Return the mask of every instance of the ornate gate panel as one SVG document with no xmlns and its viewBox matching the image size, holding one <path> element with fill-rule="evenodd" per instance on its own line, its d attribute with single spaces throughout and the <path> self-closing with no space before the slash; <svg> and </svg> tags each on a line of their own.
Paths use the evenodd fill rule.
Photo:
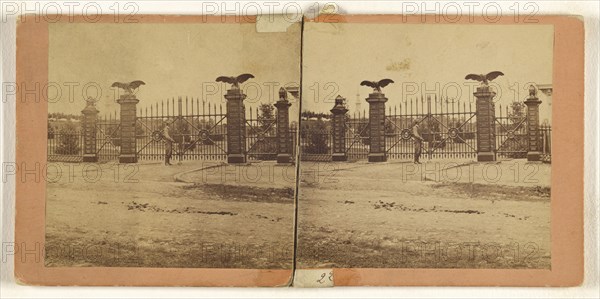
<svg viewBox="0 0 600 299">
<path fill-rule="evenodd" d="M 120 121 L 117 116 L 116 110 L 113 114 L 106 115 L 100 120 L 96 121 L 96 154 L 98 158 L 98 161 L 111 161 L 118 160 L 119 158 L 121 143 L 121 130 Z"/>
<path fill-rule="evenodd" d="M 418 124 L 420 134 L 424 139 L 422 152 L 423 157 L 434 158 L 476 158 L 476 134 L 475 111 L 473 111 L 471 103 L 467 103 L 451 99 L 438 97 L 425 99 L 421 97 L 412 99 L 398 106 L 388 108 L 385 125 L 386 151 L 388 158 L 395 159 L 411 159 L 414 154 L 414 148 L 413 127 Z"/>
<path fill-rule="evenodd" d="M 136 148 L 138 159 L 151 160 L 161 160 L 165 158 L 166 144 L 163 134 L 165 126 L 169 125 L 169 134 L 176 141 L 173 145 L 173 159 L 180 160 L 225 160 L 227 156 L 226 139 L 226 116 L 221 105 L 211 104 L 195 99 L 179 97 L 176 101 L 174 98 L 140 109 L 136 122 Z"/>
<path fill-rule="evenodd" d="M 332 136 L 329 123 L 323 120 L 310 120 L 302 120 L 300 134 L 300 159 L 303 161 L 328 162 L 331 160 L 332 142 Z"/>
<path fill-rule="evenodd" d="M 526 158 L 528 150 L 528 139 L 526 107 L 523 102 L 513 102 L 510 106 L 506 106 L 504 110 L 500 104 L 495 120 L 496 142 L 496 152 L 497 158 Z"/>
<path fill-rule="evenodd" d="M 369 152 L 369 120 L 365 111 L 355 113 L 351 116 L 347 116 L 345 123 L 345 135 L 346 155 L 349 160 L 367 159 Z"/>
<path fill-rule="evenodd" d="M 259 108 L 254 109 L 256 110 L 249 109 L 249 115 L 246 119 L 246 132 L 245 136 L 246 140 L 246 150 L 247 158 L 251 160 L 277 160 L 277 121 L 276 116 L 274 116 L 275 111 L 273 109 L 270 114 L 260 113 Z"/>
</svg>

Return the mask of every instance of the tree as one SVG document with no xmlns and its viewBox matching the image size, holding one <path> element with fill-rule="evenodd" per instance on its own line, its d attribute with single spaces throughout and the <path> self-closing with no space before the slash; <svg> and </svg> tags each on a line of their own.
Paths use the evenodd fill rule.
<svg viewBox="0 0 600 299">
<path fill-rule="evenodd" d="M 309 154 L 325 154 L 329 153 L 328 137 L 329 135 L 325 122 L 321 120 L 314 121 L 314 126 L 307 130 L 308 143 L 306 147 L 303 151 Z"/>
<path fill-rule="evenodd" d="M 47 125 L 47 134 L 48 134 L 47 138 L 50 139 L 54 139 L 54 136 L 55 132 L 54 128 L 50 123 L 48 120 Z"/>
<path fill-rule="evenodd" d="M 526 115 L 525 103 L 516 101 L 510 104 L 508 114 L 509 124 L 506 125 L 508 129 L 512 134 L 512 138 L 503 144 L 503 149 L 510 152 L 505 156 L 512 158 L 522 158 L 526 157 L 528 142 L 527 137 L 527 128 L 524 122 Z"/>
<path fill-rule="evenodd" d="M 422 122 L 422 127 L 420 128 L 422 133 L 420 134 L 423 136 L 424 140 L 428 142 L 430 148 L 443 148 L 447 145 L 443 137 L 442 139 L 441 128 L 439 122 L 438 122 L 432 118 L 428 118 L 427 120 Z"/>
<path fill-rule="evenodd" d="M 358 134 L 361 138 L 362 136 L 361 140 L 362 144 L 366 145 L 370 145 L 370 131 L 369 124 L 368 120 L 365 119 L 365 121 L 361 121 L 359 122 L 355 125 L 356 129 L 355 134 Z"/>
<path fill-rule="evenodd" d="M 178 143 L 186 143 L 191 141 L 191 132 L 188 123 L 183 119 L 179 118 L 174 121 L 172 126 L 171 129 L 172 138 Z"/>
<path fill-rule="evenodd" d="M 396 132 L 396 125 L 392 122 L 395 121 L 391 119 L 387 119 L 384 123 L 384 129 L 385 135 L 393 136 Z"/>
<path fill-rule="evenodd" d="M 257 115 L 258 127 L 251 130 L 250 133 L 255 135 L 254 143 L 252 146 L 252 152 L 261 154 L 253 154 L 256 159 L 265 160 L 271 160 L 276 159 L 277 153 L 277 147 L 276 128 L 274 112 L 275 112 L 275 107 L 270 104 L 261 104 Z"/>
<path fill-rule="evenodd" d="M 321 112 L 317 113 L 312 111 L 302 111 L 301 113 L 301 117 L 308 119 L 313 117 L 319 119 L 329 119 L 331 118 L 331 114 L 329 113 L 325 113 Z"/>
<path fill-rule="evenodd" d="M 141 139 L 146 132 L 145 127 L 138 121 L 136 121 L 135 130 L 136 132 L 136 136 Z"/>
<path fill-rule="evenodd" d="M 275 121 L 274 114 L 274 106 L 269 104 L 261 104 L 259 107 L 259 114 L 257 117 L 260 126 L 263 133 L 264 131 L 265 135 L 268 135 L 273 132 L 270 132 L 274 130 L 273 122 Z"/>
<path fill-rule="evenodd" d="M 511 103 L 509 113 L 508 111 L 508 116 L 513 126 L 517 126 L 525 117 L 525 106 L 523 102 L 518 102 L 516 101 Z"/>
<path fill-rule="evenodd" d="M 81 119 L 81 115 L 66 114 L 61 112 L 54 112 L 48 114 L 48 118 L 54 118 L 59 119 L 63 118 L 69 120 L 79 120 Z"/>
<path fill-rule="evenodd" d="M 67 155 L 71 155 L 78 154 L 80 150 L 79 138 L 80 136 L 79 132 L 76 131 L 76 127 L 73 123 L 69 122 L 64 125 L 60 132 L 58 136 L 58 144 L 55 150 L 55 154 Z"/>
</svg>

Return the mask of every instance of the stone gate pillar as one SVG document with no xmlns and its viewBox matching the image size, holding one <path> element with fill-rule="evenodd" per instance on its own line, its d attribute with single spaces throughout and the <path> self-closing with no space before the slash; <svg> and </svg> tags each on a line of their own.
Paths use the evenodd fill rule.
<svg viewBox="0 0 600 299">
<path fill-rule="evenodd" d="M 369 143 L 370 147 L 368 157 L 368 162 L 385 162 L 387 159 L 385 149 L 385 134 L 384 130 L 385 124 L 385 104 L 388 100 L 383 93 L 377 92 L 369 93 L 369 97 L 365 100 L 369 103 L 369 137 L 370 135 Z"/>
<path fill-rule="evenodd" d="M 277 146 L 278 150 L 277 159 L 277 163 L 291 163 L 291 142 L 289 128 L 289 108 L 291 104 L 287 99 L 287 92 L 284 88 L 280 88 L 279 93 L 279 99 L 274 105 L 277 109 Z"/>
<path fill-rule="evenodd" d="M 120 163 L 137 163 L 136 140 L 136 132 L 135 128 L 136 122 L 136 106 L 139 101 L 134 94 L 125 94 L 120 96 L 120 97 L 117 101 L 120 105 L 120 116 L 121 146 L 119 160 Z"/>
<path fill-rule="evenodd" d="M 529 88 L 529 97 L 524 102 L 527 107 L 527 116 L 528 144 L 527 161 L 539 161 L 541 156 L 540 147 L 539 140 L 540 142 L 538 126 L 539 128 L 539 106 L 541 102 L 537 96 L 537 90 L 532 84 Z"/>
<path fill-rule="evenodd" d="M 477 161 L 481 162 L 492 161 L 496 161 L 495 150 L 496 145 L 495 138 L 495 105 L 492 99 L 495 97 L 496 93 L 490 90 L 488 86 L 479 86 L 474 94 L 476 98 L 476 111 L 477 133 Z"/>
<path fill-rule="evenodd" d="M 96 146 L 96 124 L 99 111 L 96 108 L 93 99 L 88 99 L 86 107 L 82 111 L 82 118 L 83 140 L 83 162 L 97 162 L 98 160 Z"/>
<path fill-rule="evenodd" d="M 246 163 L 245 117 L 245 106 L 243 101 L 246 97 L 239 88 L 234 88 L 227 90 L 227 94 L 224 96 L 227 101 L 226 107 L 227 121 L 227 159 L 228 163 Z"/>
<path fill-rule="evenodd" d="M 347 161 L 347 158 L 345 144 L 345 122 L 346 114 L 348 111 L 344 103 L 346 99 L 338 95 L 335 99 L 335 103 L 334 107 L 330 110 L 333 115 L 332 118 L 332 151 L 332 161 Z"/>
</svg>

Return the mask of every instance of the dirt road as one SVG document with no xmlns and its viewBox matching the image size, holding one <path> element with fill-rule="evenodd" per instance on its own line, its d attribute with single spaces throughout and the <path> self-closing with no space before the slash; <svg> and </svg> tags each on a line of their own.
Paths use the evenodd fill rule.
<svg viewBox="0 0 600 299">
<path fill-rule="evenodd" d="M 415 168 L 414 164 L 391 162 L 381 164 L 357 163 L 303 163 L 299 197 L 298 263 L 300 267 L 403 267 L 550 268 L 550 226 L 549 165 L 531 164 L 516 160 L 492 164 L 447 162 L 431 163 Z M 51 266 L 134 266 L 157 267 L 291 268 L 293 255 L 294 169 L 266 162 L 249 166 L 223 166 L 215 162 L 189 163 L 167 168 L 157 163 L 132 166 L 101 164 L 101 169 L 83 164 L 68 164 L 71 175 L 62 175 L 47 187 L 46 265 Z"/>
<path fill-rule="evenodd" d="M 63 171 L 71 170 L 72 175 L 62 175 L 58 181 L 47 184 L 46 219 L 46 265 L 51 266 L 106 266 L 173 267 L 264 268 L 291 268 L 293 252 L 293 187 L 280 183 L 275 186 L 258 185 L 250 189 L 244 189 L 231 180 L 193 183 L 175 182 L 174 175 L 195 169 L 218 164 L 213 162 L 189 162 L 165 168 L 160 163 L 131 165 L 95 164 L 64 164 Z M 193 177 L 197 172 L 185 174 Z"/>
<path fill-rule="evenodd" d="M 302 164 L 299 204 L 299 240 L 298 259 L 299 267 L 338 267 L 477 268 L 550 268 L 550 222 L 549 165 L 525 163 L 522 159 L 491 164 L 446 162 L 430 163 L 418 166 L 408 163 L 391 162 L 379 164 L 358 163 Z M 514 177 L 515 169 L 522 172 Z M 497 179 L 493 172 L 502 173 Z M 471 178 L 466 177 L 471 171 Z"/>
</svg>

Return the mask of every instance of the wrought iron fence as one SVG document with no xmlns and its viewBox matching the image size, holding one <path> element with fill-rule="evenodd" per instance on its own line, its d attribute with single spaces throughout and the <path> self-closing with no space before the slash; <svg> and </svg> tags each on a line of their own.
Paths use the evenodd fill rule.
<svg viewBox="0 0 600 299">
<path fill-rule="evenodd" d="M 542 124 L 539 128 L 539 133 L 541 141 L 540 143 L 541 147 L 541 160 L 544 162 L 550 163 L 551 161 L 551 155 L 552 143 L 551 145 L 552 130 L 551 126 L 547 124 Z"/>
<path fill-rule="evenodd" d="M 475 158 L 477 151 L 477 130 L 476 115 L 472 103 L 438 97 L 419 97 L 410 99 L 396 106 L 388 107 L 385 118 L 384 129 L 387 157 L 393 159 L 412 159 L 414 152 L 414 141 L 413 132 L 415 128 L 424 139 L 423 157 L 436 158 Z M 166 100 L 140 109 L 136 119 L 136 151 L 138 159 L 163 160 L 166 151 L 165 130 L 175 141 L 173 147 L 174 159 L 183 160 L 192 159 L 223 160 L 227 159 L 227 116 L 221 105 L 207 103 L 198 99 L 178 97 Z M 515 102 L 508 106 L 498 105 L 494 112 L 495 149 L 497 157 L 508 158 L 526 158 L 529 140 L 526 108 L 523 102 Z M 290 127 L 288 141 L 291 146 L 291 155 L 294 159 L 299 148 L 302 161 L 331 161 L 333 144 L 331 122 L 327 116 L 316 118 L 308 118 L 301 121 L 301 129 Z M 277 123 L 276 109 L 272 108 L 269 113 L 258 108 L 246 110 L 245 129 L 246 155 L 249 160 L 276 160 L 278 152 Z M 84 136 L 77 124 L 69 122 L 57 127 L 49 123 L 47 149 L 49 161 L 81 162 L 83 157 Z M 343 142 L 347 160 L 367 159 L 370 143 L 369 131 L 370 121 L 365 110 L 344 117 L 345 136 Z M 96 120 L 96 151 L 99 161 L 118 160 L 121 144 L 121 126 L 118 113 L 114 112 Z M 538 127 L 541 159 L 546 162 L 551 161 L 551 125 L 543 124 Z"/>
<path fill-rule="evenodd" d="M 297 148 L 298 132 L 298 128 L 294 126 L 291 126 L 289 130 L 289 135 L 291 147 L 291 161 L 295 163 L 296 161 Z"/>
<path fill-rule="evenodd" d="M 58 128 L 50 127 L 48 131 L 47 146 L 47 160 L 50 162 L 82 162 L 83 158 L 83 144 L 84 144 L 82 131 L 76 128 Z"/>
</svg>

